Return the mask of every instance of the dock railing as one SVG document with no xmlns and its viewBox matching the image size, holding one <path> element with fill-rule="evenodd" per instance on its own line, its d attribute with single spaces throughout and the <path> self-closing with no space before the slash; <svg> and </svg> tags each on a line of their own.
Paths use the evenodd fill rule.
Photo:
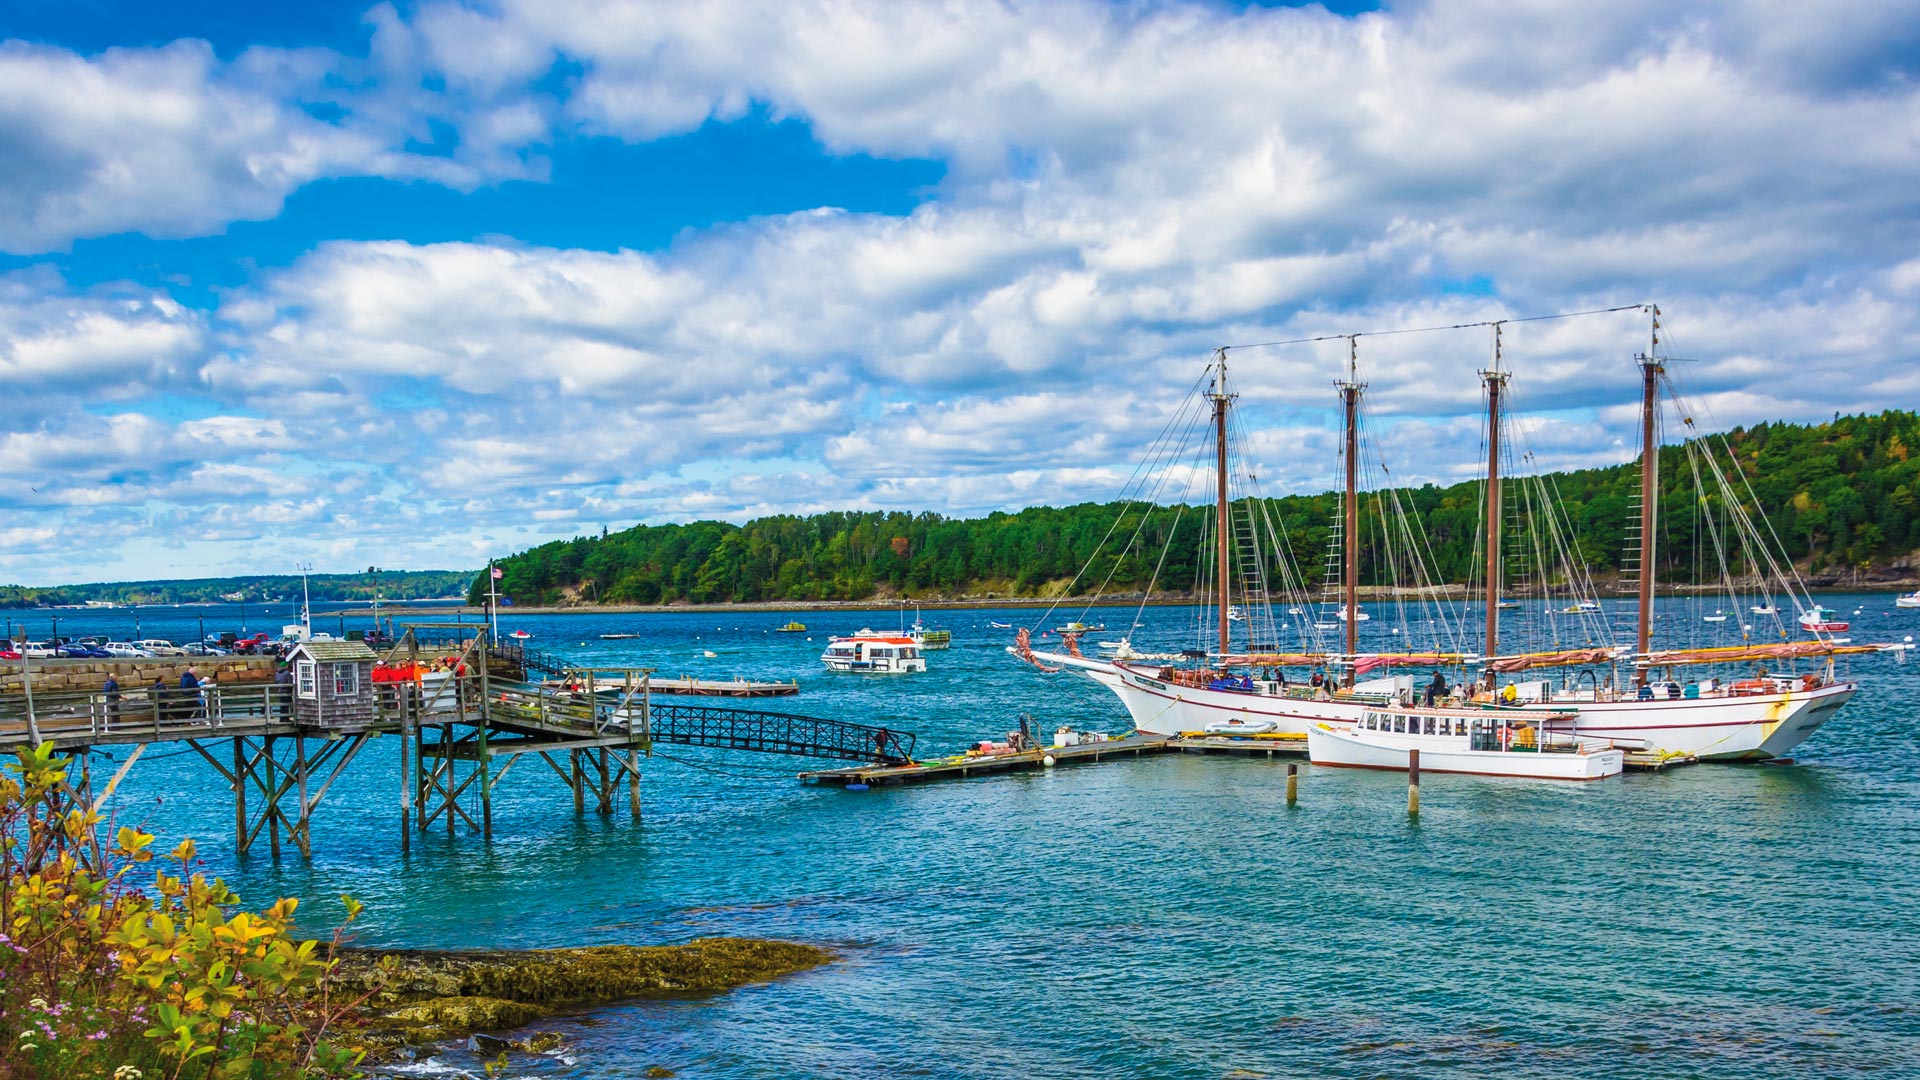
<svg viewBox="0 0 1920 1080">
<path fill-rule="evenodd" d="M 101 690 L 35 692 L 31 710 L 42 740 L 59 744 L 84 744 L 105 739 L 187 737 L 210 728 L 258 728 L 292 722 L 292 686 L 272 683 L 236 683 L 197 688 L 166 685 L 124 689 L 113 695 Z M 0 699 L 0 747 L 31 743 L 31 730 L 23 700 Z"/>
</svg>

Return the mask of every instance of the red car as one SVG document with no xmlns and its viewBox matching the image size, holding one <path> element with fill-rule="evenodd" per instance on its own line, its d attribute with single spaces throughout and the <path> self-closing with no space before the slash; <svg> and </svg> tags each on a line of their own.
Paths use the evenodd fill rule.
<svg viewBox="0 0 1920 1080">
<path fill-rule="evenodd" d="M 20 652 L 15 650 L 8 646 L 0 645 L 0 661 L 9 660 L 19 660 L 23 657 Z"/>
</svg>

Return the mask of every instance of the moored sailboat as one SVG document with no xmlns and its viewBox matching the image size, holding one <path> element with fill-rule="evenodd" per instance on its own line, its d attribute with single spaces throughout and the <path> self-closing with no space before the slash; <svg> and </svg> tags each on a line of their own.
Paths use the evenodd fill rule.
<svg viewBox="0 0 1920 1080">
<path fill-rule="evenodd" d="M 1485 511 L 1485 633 L 1478 654 L 1462 648 L 1362 653 L 1355 620 L 1341 619 L 1342 645 L 1337 650 L 1311 642 L 1297 651 L 1232 646 L 1228 573 L 1227 411 L 1231 402 L 1224 349 L 1215 354 L 1209 393 L 1216 446 L 1214 540 L 1217 634 L 1213 649 L 1193 654 L 1197 667 L 1085 658 L 1076 652 L 1025 654 L 1044 667 L 1078 669 L 1115 692 L 1143 733 L 1199 732 L 1234 719 L 1271 725 L 1276 732 L 1306 735 L 1317 725 L 1349 729 L 1369 712 L 1411 701 L 1413 677 L 1391 673 L 1401 667 L 1479 669 L 1470 680 L 1485 700 L 1507 679 L 1548 668 L 1592 674 L 1584 686 L 1570 674 L 1556 687 L 1546 680 L 1514 681 L 1515 697 L 1565 711 L 1578 737 L 1604 739 L 1619 747 L 1675 752 L 1713 761 L 1782 757 L 1819 728 L 1854 694 L 1856 685 L 1835 676 L 1833 657 L 1902 646 L 1855 646 L 1818 636 L 1814 641 L 1755 643 L 1743 638 L 1738 646 L 1654 650 L 1651 640 L 1655 525 L 1659 445 L 1654 420 L 1664 363 L 1652 351 L 1638 358 L 1643 373 L 1641 522 L 1636 640 L 1631 647 L 1603 639 L 1583 647 L 1500 653 L 1501 591 L 1501 396 L 1509 377 L 1500 364 L 1500 323 L 1494 323 L 1494 365 L 1481 374 L 1487 390 L 1489 447 Z M 1350 336 L 1347 379 L 1339 384 L 1346 418 L 1346 479 L 1338 572 L 1344 612 L 1357 611 L 1357 408 L 1360 392 Z M 1761 672 L 1757 677 L 1692 679 L 1682 688 L 1678 676 L 1701 665 Z M 1599 602 L 1578 595 L 1564 610 L 1606 633 Z M 1279 668 L 1306 666 L 1332 675 L 1315 685 L 1273 677 Z M 1759 539 L 1746 508 L 1735 506 L 1744 541 Z M 1223 680 L 1218 675 L 1235 668 L 1267 669 L 1265 676 Z M 1809 660 L 1824 668 L 1781 677 L 1776 669 Z M 1654 345 L 1658 344 L 1658 309 L 1647 308 L 1654 316 Z M 1792 594 L 1797 582 L 1780 583 Z"/>
</svg>

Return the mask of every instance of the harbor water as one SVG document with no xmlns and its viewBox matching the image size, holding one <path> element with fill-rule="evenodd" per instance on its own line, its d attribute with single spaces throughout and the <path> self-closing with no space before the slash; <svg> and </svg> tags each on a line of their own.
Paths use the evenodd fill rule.
<svg viewBox="0 0 1920 1080">
<path fill-rule="evenodd" d="M 494 843 L 436 828 L 399 855 L 397 740 L 379 739 L 339 780 L 314 818 L 314 859 L 232 856 L 232 799 L 199 757 L 157 746 L 136 767 L 112 806 L 120 822 L 198 839 L 208 866 L 255 904 L 299 896 L 308 930 L 326 931 L 345 892 L 365 902 L 361 943 L 436 947 L 670 943 L 713 934 L 828 943 L 843 959 L 816 971 L 721 995 L 632 1002 L 538 1025 L 570 1035 L 564 1053 L 515 1060 L 506 1076 L 637 1077 L 658 1066 L 685 1078 L 916 1077 L 951 1078 L 1555 1077 L 1920 1075 L 1920 734 L 1920 666 L 1873 655 L 1849 663 L 1862 692 L 1787 765 L 1694 767 L 1583 784 L 1427 776 L 1418 821 L 1405 814 L 1404 776 L 1303 766 L 1299 804 L 1286 805 L 1284 760 L 1176 755 L 865 792 L 799 785 L 793 774 L 823 762 L 662 746 L 645 765 L 645 820 L 574 813 L 570 794 L 540 760 L 524 758 L 496 789 Z M 893 628 L 895 613 L 504 614 L 501 629 L 531 632 L 528 644 L 581 662 L 655 667 L 662 676 L 800 680 L 801 695 L 745 706 L 876 723 L 919 734 L 922 757 L 1003 735 L 1027 712 L 1045 733 L 1064 723 L 1117 733 L 1129 727 L 1117 700 L 1082 676 L 1042 674 L 1011 660 L 990 620 L 1044 626 L 1030 610 L 927 612 L 955 641 L 922 675 L 828 675 L 817 662 L 828 633 Z M 1825 598 L 1853 616 L 1855 640 L 1899 640 L 1920 624 L 1885 594 Z M 183 639 L 233 612 L 143 609 L 143 634 Z M 61 633 L 129 633 L 130 612 L 61 613 Z M 1193 618 L 1188 609 L 1146 608 L 1134 643 L 1144 647 Z M 480 1074 L 478 1058 L 456 1049 L 406 1071 Z M 1118 628 L 1136 612 L 1108 607 L 1087 615 Z M 809 632 L 775 633 L 791 617 Z"/>
</svg>

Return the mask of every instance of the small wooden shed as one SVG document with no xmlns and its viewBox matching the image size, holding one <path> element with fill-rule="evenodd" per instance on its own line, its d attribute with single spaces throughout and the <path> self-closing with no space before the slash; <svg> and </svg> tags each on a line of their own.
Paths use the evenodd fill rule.
<svg viewBox="0 0 1920 1080">
<path fill-rule="evenodd" d="M 371 722 L 376 714 L 372 672 L 376 659 L 374 652 L 361 641 L 305 641 L 296 645 L 287 658 L 294 672 L 294 717 L 297 723 L 330 726 L 353 726 Z"/>
</svg>

